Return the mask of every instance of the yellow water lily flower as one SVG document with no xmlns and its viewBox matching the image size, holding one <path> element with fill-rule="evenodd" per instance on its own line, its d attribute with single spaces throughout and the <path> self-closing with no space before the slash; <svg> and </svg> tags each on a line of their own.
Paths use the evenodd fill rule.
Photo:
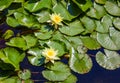
<svg viewBox="0 0 120 83">
<path fill-rule="evenodd" d="M 57 57 L 58 51 L 53 49 L 54 48 L 45 48 L 42 53 L 42 55 L 46 58 L 45 62 L 47 62 L 52 61 L 50 62 L 54 63 L 54 60 L 59 60 L 59 57 Z"/>
<path fill-rule="evenodd" d="M 63 21 L 63 17 L 59 16 L 61 15 L 59 14 L 53 13 L 55 14 L 50 15 L 50 18 L 53 26 L 54 24 L 56 29 L 57 29 L 58 25 L 62 25 L 61 21 L 62 22 Z"/>
</svg>

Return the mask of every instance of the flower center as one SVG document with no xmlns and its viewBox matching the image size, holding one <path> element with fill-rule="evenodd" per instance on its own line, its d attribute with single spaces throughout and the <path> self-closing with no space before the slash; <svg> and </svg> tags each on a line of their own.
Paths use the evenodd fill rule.
<svg viewBox="0 0 120 83">
<path fill-rule="evenodd" d="M 54 54 L 54 52 L 53 51 L 49 51 L 48 54 L 48 56 L 53 56 Z"/>
<path fill-rule="evenodd" d="M 54 18 L 55 23 L 56 22 L 57 23 L 61 22 L 61 18 L 57 16 Z"/>
</svg>

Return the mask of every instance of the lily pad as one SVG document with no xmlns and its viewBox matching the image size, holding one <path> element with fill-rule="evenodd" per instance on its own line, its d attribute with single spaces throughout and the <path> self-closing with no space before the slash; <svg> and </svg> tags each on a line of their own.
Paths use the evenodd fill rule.
<svg viewBox="0 0 120 83">
<path fill-rule="evenodd" d="M 12 64 L 15 68 L 15 70 L 19 70 L 20 66 L 19 68 L 19 63 L 24 59 L 25 55 L 24 53 L 20 54 L 16 49 L 12 48 L 8 48 L 10 47 L 0 50 L 0 56 L 1 60 L 2 60 L 6 63 Z"/>
<path fill-rule="evenodd" d="M 35 2 L 26 2 L 24 5 L 25 9 L 29 10 L 31 12 L 35 12 L 41 9 L 46 8 L 51 8 L 51 4 L 52 6 L 51 2 L 53 1 L 49 0 L 40 0 L 40 1 L 33 3 Z"/>
<path fill-rule="evenodd" d="M 84 29 L 80 21 L 75 21 L 71 23 L 67 26 L 64 26 L 58 29 L 62 32 L 62 33 L 70 36 L 74 36 L 79 34 L 83 32 L 84 30 Z"/>
<path fill-rule="evenodd" d="M 105 6 L 106 11 L 110 14 L 116 16 L 120 16 L 120 7 L 114 2 L 110 1 L 106 1 Z"/>
<path fill-rule="evenodd" d="M 85 16 L 81 18 L 80 17 L 81 22 L 84 26 L 85 28 L 85 32 L 82 33 L 92 33 L 96 27 L 96 25 L 93 19 L 90 18 L 86 16 Z"/>
<path fill-rule="evenodd" d="M 98 52 L 96 55 L 96 60 L 98 64 L 104 68 L 109 70 L 113 70 L 120 67 L 120 56 L 117 52 L 113 51 L 112 51 L 105 49 L 104 52 L 105 50 L 105 54 L 101 53 L 103 52 Z"/>
<path fill-rule="evenodd" d="M 118 18 L 114 18 L 113 23 L 115 27 L 116 28 L 120 30 L 120 18 L 116 17 Z"/>
<path fill-rule="evenodd" d="M 2 11 L 6 8 L 10 6 L 13 1 L 14 0 L 7 0 L 3 1 L 5 0 L 0 0 L 0 11 Z"/>
<path fill-rule="evenodd" d="M 29 28 L 33 27 L 31 28 L 35 27 L 39 28 L 40 26 L 40 25 L 36 18 L 33 18 L 35 17 L 31 15 L 27 15 L 19 12 L 15 12 L 14 14 L 16 20 L 17 18 L 18 23 Z M 37 25 L 37 26 L 36 27 L 36 25 Z"/>
<path fill-rule="evenodd" d="M 89 49 L 93 50 L 98 49 L 101 47 L 99 43 L 98 44 L 97 40 L 91 37 L 86 36 L 82 36 L 80 37 L 84 45 L 85 46 Z M 89 43 L 88 44 L 88 42 L 89 42 Z"/>
<path fill-rule="evenodd" d="M 65 81 L 63 80 L 67 79 L 67 77 L 71 75 L 70 70 L 68 66 L 60 62 L 56 62 L 53 64 L 48 64 L 46 67 L 49 69 L 42 71 L 43 76 L 50 81 Z"/>
<path fill-rule="evenodd" d="M 73 16 L 68 12 L 67 8 L 63 5 L 61 4 L 63 3 L 56 3 L 53 8 L 53 11 L 58 14 L 59 14 L 64 18 L 62 19 L 70 21 L 75 17 Z M 61 11 L 61 9 L 62 9 L 62 10 Z"/>
<path fill-rule="evenodd" d="M 97 33 L 97 41 L 105 48 L 112 50 L 120 50 L 120 44 L 119 46 L 120 38 L 118 35 L 120 35 L 120 32 L 112 27 L 110 28 L 109 29 L 110 32 L 105 34 L 99 33 Z"/>
<path fill-rule="evenodd" d="M 16 27 L 20 25 L 16 19 L 12 17 L 7 17 L 7 20 L 6 21 L 8 25 L 12 27 Z"/>
<path fill-rule="evenodd" d="M 91 0 L 80 0 L 82 1 L 78 0 L 72 0 L 81 10 L 85 12 L 87 10 L 92 6 L 92 4 Z"/>
<path fill-rule="evenodd" d="M 105 4 L 106 0 L 95 0 L 95 2 L 101 4 Z"/>
<path fill-rule="evenodd" d="M 45 59 L 42 55 L 42 50 L 38 48 L 33 48 L 29 49 L 27 53 L 33 56 L 28 56 L 28 59 L 32 65 L 39 66 L 41 66 L 44 62 Z"/>
<path fill-rule="evenodd" d="M 18 74 L 19 78 L 24 79 L 22 80 L 26 80 L 30 78 L 31 76 L 31 72 L 30 71 L 26 69 L 27 70 L 21 71 L 19 71 Z"/>
<path fill-rule="evenodd" d="M 94 7 L 91 7 L 90 9 L 87 13 L 88 16 L 94 18 L 99 19 L 105 15 L 106 13 L 105 8 L 102 6 L 94 2 Z"/>
<path fill-rule="evenodd" d="M 71 74 L 67 79 L 62 82 L 57 82 L 60 83 L 76 83 L 77 81 L 77 77 Z"/>
<path fill-rule="evenodd" d="M 92 67 L 92 61 L 90 57 L 86 54 L 80 54 L 75 51 L 74 48 L 71 48 L 71 54 L 70 52 L 71 57 L 70 55 L 69 65 L 71 69 L 75 72 L 79 73 L 80 74 L 84 74 L 90 71 Z"/>
</svg>

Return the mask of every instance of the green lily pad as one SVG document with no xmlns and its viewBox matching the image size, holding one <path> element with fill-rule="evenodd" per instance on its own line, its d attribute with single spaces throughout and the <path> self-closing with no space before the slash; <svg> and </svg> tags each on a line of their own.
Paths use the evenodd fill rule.
<svg viewBox="0 0 120 83">
<path fill-rule="evenodd" d="M 25 9 L 29 10 L 31 12 L 35 12 L 44 8 L 51 8 L 52 3 L 51 5 L 52 1 L 50 0 L 40 0 L 40 1 L 33 3 L 35 2 L 26 2 L 24 5 Z"/>
<path fill-rule="evenodd" d="M 26 49 L 26 43 L 24 39 L 20 37 L 13 37 L 15 38 L 11 38 L 9 42 L 6 42 L 6 45 L 12 46 L 20 48 L 24 50 Z"/>
<path fill-rule="evenodd" d="M 74 48 L 71 48 L 71 54 L 70 52 L 71 57 L 70 55 L 69 65 L 71 69 L 75 72 L 80 73 L 78 74 L 83 74 L 87 73 L 91 70 L 92 66 L 92 61 L 90 57 L 86 54 L 80 54 L 75 51 Z"/>
<path fill-rule="evenodd" d="M 27 36 L 22 36 L 22 37 L 26 42 L 26 47 L 27 49 L 32 47 L 36 45 L 37 41 L 37 37 L 36 39 L 33 35 L 25 35 Z"/>
<path fill-rule="evenodd" d="M 110 14 L 116 16 L 120 16 L 120 7 L 114 2 L 110 1 L 106 1 L 105 6 L 106 11 Z"/>
<path fill-rule="evenodd" d="M 77 77 L 71 74 L 67 79 L 62 82 L 57 82 L 60 83 L 76 83 L 77 81 Z"/>
<path fill-rule="evenodd" d="M 45 10 L 47 11 L 43 10 L 43 11 L 35 13 L 33 14 L 37 16 L 37 21 L 38 19 L 39 23 L 43 23 L 49 21 L 50 19 L 50 15 L 49 11 Z"/>
<path fill-rule="evenodd" d="M 29 49 L 27 53 L 33 56 L 28 56 L 28 59 L 32 65 L 39 66 L 41 66 L 44 62 L 45 59 L 42 55 L 42 50 L 38 48 L 33 48 Z"/>
<path fill-rule="evenodd" d="M 2 11 L 6 8 L 10 6 L 13 1 L 14 0 L 0 0 L 0 11 Z"/>
<path fill-rule="evenodd" d="M 84 30 L 84 29 L 80 21 L 75 21 L 71 23 L 67 26 L 64 26 L 60 28 L 59 29 L 61 33 L 62 31 L 62 33 L 70 36 L 74 36 L 79 34 L 83 32 Z"/>
<path fill-rule="evenodd" d="M 50 39 L 52 37 L 52 33 L 54 32 L 51 31 L 47 31 L 49 32 L 35 32 L 35 36 L 39 39 L 43 40 Z"/>
<path fill-rule="evenodd" d="M 112 27 L 110 28 L 109 29 L 110 32 L 105 34 L 99 33 L 97 33 L 97 41 L 105 48 L 112 50 L 120 50 L 120 44 L 119 46 L 120 38 L 118 35 L 120 35 L 120 32 Z"/>
<path fill-rule="evenodd" d="M 95 0 L 95 2 L 101 4 L 105 4 L 106 2 L 106 0 Z"/>
<path fill-rule="evenodd" d="M 35 17 L 31 15 L 26 15 L 22 13 L 18 12 L 15 12 L 14 15 L 18 22 L 20 24 L 29 28 L 33 27 L 31 28 L 35 27 L 39 28 L 40 26 L 40 25 Z"/>
<path fill-rule="evenodd" d="M 13 35 L 14 37 L 14 32 L 11 30 L 7 30 L 3 35 L 2 37 L 5 39 L 8 39 L 12 37 Z"/>
<path fill-rule="evenodd" d="M 7 20 L 6 21 L 8 25 L 12 27 L 16 27 L 20 25 L 16 19 L 12 17 L 7 17 Z"/>
<path fill-rule="evenodd" d="M 24 59 L 25 55 L 24 53 L 20 54 L 16 49 L 12 48 L 8 48 L 10 47 L 0 50 L 0 56 L 1 60 L 2 60 L 6 63 L 12 64 L 15 68 L 15 70 L 19 70 L 19 63 Z"/>
<path fill-rule="evenodd" d="M 78 0 L 72 0 L 83 12 L 84 10 L 84 12 L 92 6 L 92 1 L 90 0 L 80 0 L 82 1 Z"/>
<path fill-rule="evenodd" d="M 98 52 L 96 55 L 96 60 L 98 64 L 104 68 L 109 70 L 113 70 L 120 67 L 120 56 L 117 52 L 113 51 L 112 51 L 105 49 L 104 52 L 105 50 L 105 54 L 101 53 L 103 52 Z"/>
<path fill-rule="evenodd" d="M 106 13 L 105 8 L 102 6 L 94 2 L 94 7 L 91 7 L 90 9 L 87 13 L 88 16 L 94 18 L 99 19 L 105 15 Z"/>
<path fill-rule="evenodd" d="M 113 23 L 115 27 L 116 28 L 120 30 L 120 18 L 114 18 Z"/>
<path fill-rule="evenodd" d="M 70 21 L 75 17 L 71 15 L 68 11 L 66 7 L 63 7 L 65 6 L 61 4 L 63 3 L 56 3 L 53 8 L 53 11 L 56 13 L 61 15 L 61 18 L 62 16 L 64 20 L 66 20 Z M 62 9 L 62 10 L 61 11 L 61 9 Z"/>
<path fill-rule="evenodd" d="M 47 70 L 42 71 L 43 76 L 47 79 L 51 81 L 65 81 L 63 80 L 67 79 L 67 77 L 71 75 L 70 70 L 68 66 L 60 62 L 56 62 L 53 64 L 48 64 L 46 67 L 49 69 Z"/>
<path fill-rule="evenodd" d="M 85 46 L 89 49 L 92 50 L 99 49 L 101 47 L 99 43 L 98 44 L 97 40 L 91 37 L 86 36 L 82 36 L 80 37 L 84 45 Z M 88 44 L 88 42 L 89 42 L 89 43 Z"/>
<path fill-rule="evenodd" d="M 80 17 L 81 22 L 84 26 L 85 28 L 85 32 L 82 33 L 89 33 L 93 32 L 96 27 L 94 20 L 86 16 L 85 16 L 81 18 Z"/>
<path fill-rule="evenodd" d="M 37 40 L 34 36 L 28 35 L 27 36 L 17 37 L 11 38 L 9 42 L 6 42 L 6 44 L 10 46 L 17 47 L 23 50 L 26 50 L 36 45 L 37 41 Z"/>
<path fill-rule="evenodd" d="M 19 71 L 18 74 L 19 78 L 24 79 L 22 80 L 26 80 L 30 78 L 31 78 L 31 72 L 30 71 L 26 69 L 27 70 L 21 71 Z"/>
</svg>

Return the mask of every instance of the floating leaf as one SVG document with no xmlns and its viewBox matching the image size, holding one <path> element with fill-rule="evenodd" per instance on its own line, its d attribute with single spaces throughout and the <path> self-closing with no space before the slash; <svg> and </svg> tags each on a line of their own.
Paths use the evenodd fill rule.
<svg viewBox="0 0 120 83">
<path fill-rule="evenodd" d="M 29 54 L 33 56 L 28 56 L 28 58 L 31 64 L 37 66 L 41 66 L 44 62 L 45 59 L 42 55 L 42 50 L 38 48 L 31 48 L 30 50 L 29 48 L 28 54 Z"/>
<path fill-rule="evenodd" d="M 0 11 L 2 11 L 6 8 L 10 6 L 13 1 L 14 0 L 0 0 Z"/>
<path fill-rule="evenodd" d="M 58 55 L 56 56 L 62 56 L 66 53 L 65 50 L 65 44 L 63 42 L 59 41 L 50 41 L 46 43 L 49 47 L 51 47 L 56 50 L 58 50 Z"/>
<path fill-rule="evenodd" d="M 95 21 L 96 25 L 96 31 L 102 33 L 107 33 L 108 31 L 108 26 L 107 29 L 105 28 L 104 27 L 102 23 L 99 21 L 97 20 Z"/>
<path fill-rule="evenodd" d="M 14 36 L 14 32 L 11 30 L 7 30 L 3 35 L 4 40 L 5 39 L 8 39 L 13 36 Z"/>
<path fill-rule="evenodd" d="M 57 82 L 60 83 L 76 83 L 77 81 L 77 80 L 76 76 L 75 76 L 71 74 L 67 79 L 62 82 Z"/>
<path fill-rule="evenodd" d="M 0 50 L 0 55 L 1 61 L 2 59 L 5 63 L 9 63 L 11 64 L 16 68 L 14 69 L 19 70 L 19 64 L 23 59 L 25 56 L 25 54 L 24 53 L 20 54 L 16 49 L 12 48 L 8 48 L 10 47 L 6 48 L 2 50 Z"/>
<path fill-rule="evenodd" d="M 102 52 L 98 52 L 96 55 L 96 60 L 99 65 L 106 69 L 113 70 L 120 67 L 120 56 L 117 52 L 113 51 L 111 51 L 106 49 L 104 50 L 105 52 L 105 56 Z"/>
<path fill-rule="evenodd" d="M 22 37 L 26 42 L 26 47 L 27 49 L 32 47 L 36 45 L 37 41 L 37 37 L 36 39 L 33 35 L 25 35 L 27 36 L 22 36 Z"/>
<path fill-rule="evenodd" d="M 97 40 L 91 37 L 86 36 L 82 36 L 80 37 L 84 45 L 85 46 L 89 49 L 94 50 L 95 49 L 99 49 L 100 47 L 100 45 L 97 41 Z M 89 42 L 89 43 L 88 44 L 88 42 Z"/>
<path fill-rule="evenodd" d="M 116 16 L 120 16 L 120 7 L 118 7 L 118 5 L 111 1 L 106 1 L 105 6 L 106 11 L 110 14 Z"/>
<path fill-rule="evenodd" d="M 116 28 L 120 30 L 120 18 L 114 18 L 113 23 L 115 27 Z"/>
<path fill-rule="evenodd" d="M 64 36 L 71 45 L 73 47 L 76 49 L 79 47 L 77 46 L 83 45 L 83 44 L 79 36 L 72 37 Z M 69 46 L 69 48 L 70 48 L 70 47 Z"/>
<path fill-rule="evenodd" d="M 24 0 L 14 0 L 15 3 L 20 3 L 26 1 Z"/>
<path fill-rule="evenodd" d="M 17 20 L 15 18 L 11 17 L 7 17 L 7 20 L 6 21 L 8 25 L 12 27 L 16 27 L 20 25 L 19 24 Z"/>
<path fill-rule="evenodd" d="M 46 39 L 50 39 L 52 35 L 53 32 L 51 31 L 47 31 L 49 32 L 35 32 L 35 36 L 39 39 L 46 40 Z"/>
<path fill-rule="evenodd" d="M 18 74 L 19 78 L 24 79 L 22 80 L 26 80 L 30 78 L 31 76 L 31 72 L 30 71 L 26 69 L 27 70 L 21 71 L 19 71 Z"/>
<path fill-rule="evenodd" d="M 119 50 L 120 48 L 119 41 L 120 43 L 120 37 L 117 35 L 120 35 L 120 32 L 115 29 L 112 27 L 108 30 L 110 31 L 108 35 L 108 33 L 105 34 L 97 33 L 97 41 L 105 48 L 112 50 Z"/>
<path fill-rule="evenodd" d="M 40 24 L 38 23 L 37 19 L 33 18 L 35 17 L 31 15 L 26 15 L 22 13 L 16 12 L 15 11 L 14 15 L 18 22 L 20 24 L 29 28 L 34 27 L 35 27 L 39 28 L 40 26 Z"/>
<path fill-rule="evenodd" d="M 106 13 L 105 8 L 102 6 L 94 2 L 94 7 L 90 8 L 90 9 L 87 13 L 87 15 L 93 18 L 99 19 L 105 15 Z"/>
<path fill-rule="evenodd" d="M 37 16 L 37 20 L 41 23 L 48 22 L 46 21 L 50 20 L 50 15 L 49 11 L 44 11 L 46 10 L 42 11 L 38 13 L 35 13 L 33 14 Z"/>
<path fill-rule="evenodd" d="M 26 50 L 26 42 L 23 38 L 19 37 L 15 37 L 9 40 L 11 41 L 5 43 L 7 44 L 7 45 L 16 47 L 20 48 L 24 50 Z"/>
<path fill-rule="evenodd" d="M 106 0 L 95 0 L 95 2 L 101 4 L 105 4 Z"/>
<path fill-rule="evenodd" d="M 27 36 L 17 37 L 15 37 L 9 40 L 11 41 L 5 43 L 8 44 L 6 45 L 17 47 L 23 50 L 26 50 L 34 46 L 35 46 L 36 42 L 37 44 L 37 40 L 34 36 L 28 35 Z"/>
<path fill-rule="evenodd" d="M 74 36 L 79 34 L 83 32 L 84 30 L 84 29 L 81 23 L 79 22 L 81 21 L 75 21 L 71 23 L 67 26 L 63 26 L 62 28 L 59 28 L 60 31 L 65 34 L 70 36 Z"/>
<path fill-rule="evenodd" d="M 90 57 L 86 54 L 80 54 L 75 51 L 74 48 L 71 48 L 71 53 L 69 54 L 71 54 L 70 58 L 69 63 L 70 68 L 75 72 L 82 74 L 84 74 L 90 71 L 92 67 L 92 61 Z"/>
<path fill-rule="evenodd" d="M 59 14 L 64 18 L 62 19 L 72 21 L 70 20 L 74 18 L 74 16 L 73 16 L 68 12 L 67 8 L 63 7 L 65 6 L 60 3 L 56 3 L 54 7 L 53 6 L 53 11 L 58 14 Z M 62 10 L 61 11 L 61 9 L 62 9 Z"/>
<path fill-rule="evenodd" d="M 49 0 L 40 0 L 40 1 L 33 3 L 35 2 L 26 2 L 24 5 L 25 8 L 31 12 L 35 12 L 41 9 L 46 8 L 51 8 L 51 4 L 52 6 L 51 2 L 53 1 Z"/>
<path fill-rule="evenodd" d="M 83 1 L 77 0 L 72 0 L 83 12 L 84 10 L 84 12 L 92 6 L 92 1 L 90 0 L 81 0 Z"/>
<path fill-rule="evenodd" d="M 67 79 L 68 76 L 71 75 L 70 70 L 68 66 L 60 62 L 56 62 L 53 64 L 48 64 L 46 67 L 50 70 L 46 70 L 42 71 L 43 76 L 47 79 L 51 81 L 65 81 L 63 80 Z"/>
<path fill-rule="evenodd" d="M 89 18 L 90 17 L 84 16 L 81 18 L 80 17 L 81 22 L 84 26 L 85 28 L 85 32 L 82 33 L 89 33 L 93 32 L 96 27 L 94 20 Z"/>
<path fill-rule="evenodd" d="M 20 83 L 21 82 L 19 78 L 18 80 L 18 77 L 11 77 L 6 79 L 0 80 L 0 83 Z"/>
<path fill-rule="evenodd" d="M 101 20 L 101 22 L 103 26 L 105 31 L 108 32 L 109 28 L 109 27 L 113 26 L 112 23 L 112 18 L 108 15 L 107 15 L 103 16 L 103 18 Z"/>
</svg>

